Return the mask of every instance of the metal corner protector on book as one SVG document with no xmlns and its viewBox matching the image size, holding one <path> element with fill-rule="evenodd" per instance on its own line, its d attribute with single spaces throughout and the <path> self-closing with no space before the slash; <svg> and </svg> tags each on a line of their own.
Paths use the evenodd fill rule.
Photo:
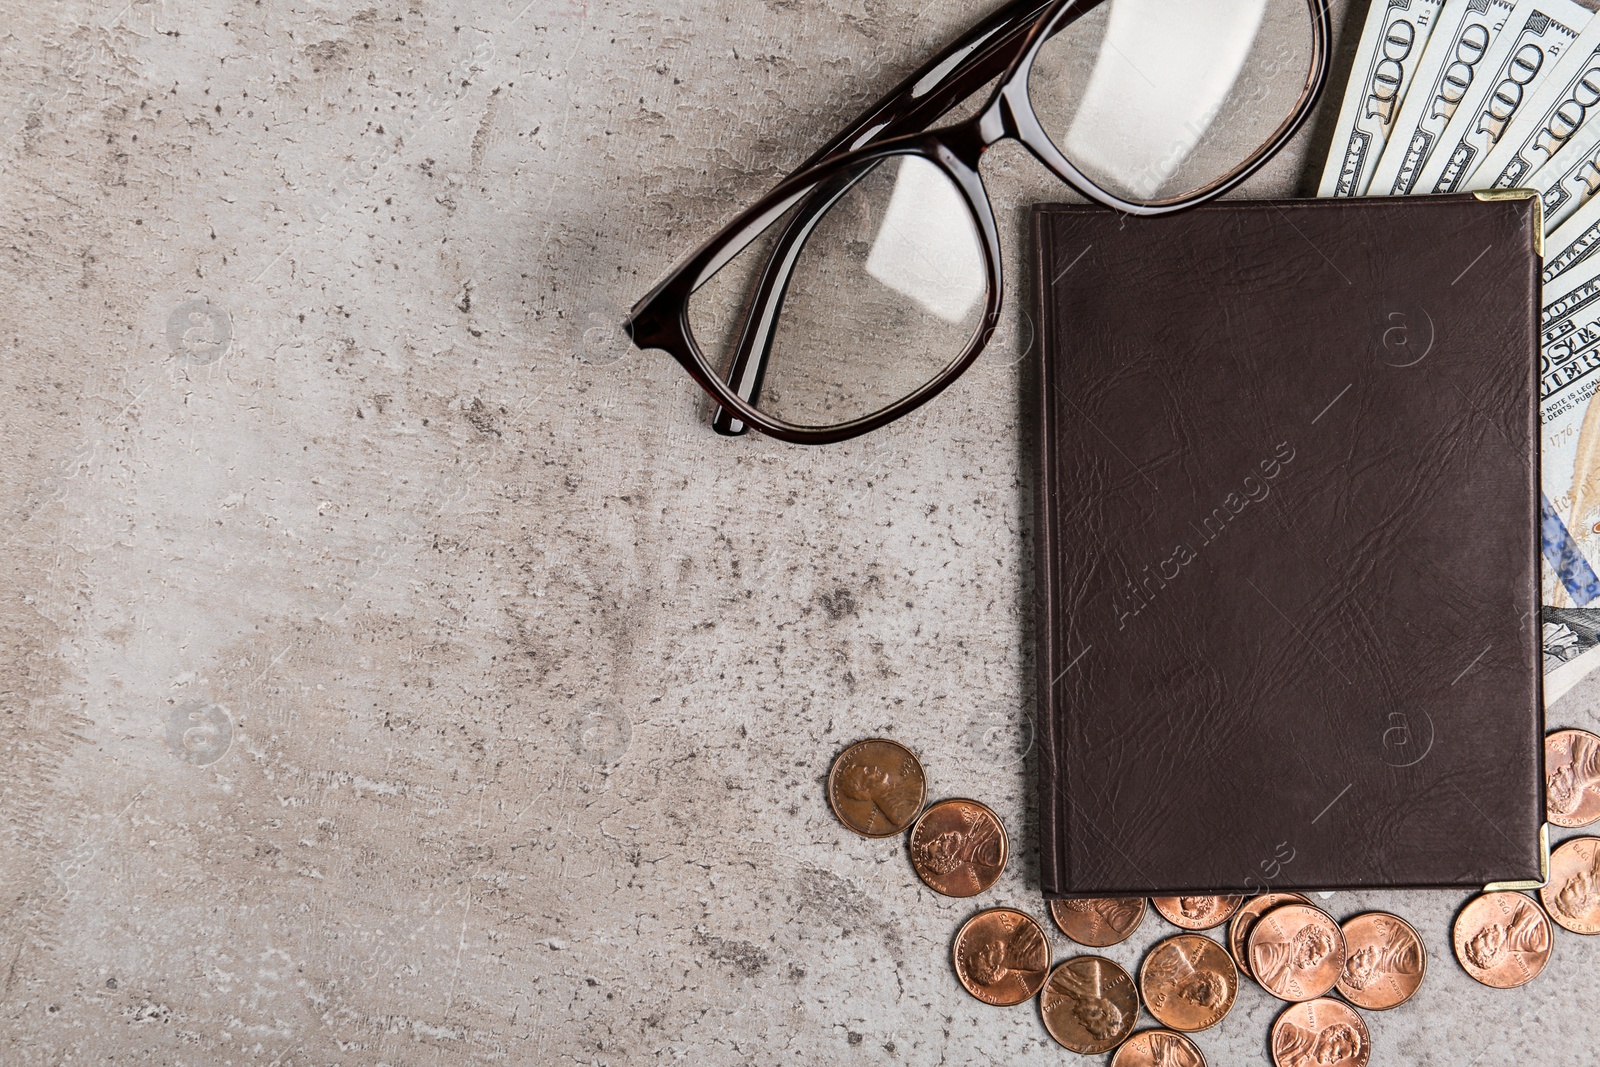
<svg viewBox="0 0 1600 1067">
<path fill-rule="evenodd" d="M 1534 200 L 1533 230 L 1535 254 L 1542 260 L 1544 256 L 1544 232 L 1542 198 L 1536 189 L 1520 188 L 1477 190 L 1472 193 L 1478 200 L 1487 202 L 1528 199 Z"/>
<path fill-rule="evenodd" d="M 1534 890 L 1542 888 L 1548 883 L 1550 858 L 1549 829 L 1550 824 L 1546 822 L 1541 825 L 1539 833 L 1540 863 L 1540 877 L 1536 880 L 1516 880 L 1493 882 L 1485 884 L 1483 892 Z"/>
</svg>

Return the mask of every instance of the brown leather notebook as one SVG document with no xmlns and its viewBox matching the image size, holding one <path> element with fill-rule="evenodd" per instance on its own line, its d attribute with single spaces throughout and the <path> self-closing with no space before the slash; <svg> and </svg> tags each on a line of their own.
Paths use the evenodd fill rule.
<svg viewBox="0 0 1600 1067">
<path fill-rule="evenodd" d="M 1050 897 L 1480 885 L 1540 878 L 1544 815 L 1538 537 L 1539 217 L 1535 198 L 1487 200 L 1466 196 L 1218 203 L 1160 219 L 1124 218 L 1099 208 L 1039 206 L 1033 216 L 1042 361 L 1036 516 L 1041 872 Z"/>
</svg>

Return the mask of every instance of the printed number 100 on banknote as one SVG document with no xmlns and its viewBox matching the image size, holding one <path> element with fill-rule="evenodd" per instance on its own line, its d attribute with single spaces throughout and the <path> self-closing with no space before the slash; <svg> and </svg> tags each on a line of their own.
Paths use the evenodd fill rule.
<svg viewBox="0 0 1600 1067">
<path fill-rule="evenodd" d="M 1360 39 L 1346 95 L 1336 124 L 1330 154 L 1317 195 L 1323 197 L 1347 197 L 1364 195 L 1399 115 L 1401 103 L 1433 28 L 1442 0 L 1374 0 Z"/>
</svg>

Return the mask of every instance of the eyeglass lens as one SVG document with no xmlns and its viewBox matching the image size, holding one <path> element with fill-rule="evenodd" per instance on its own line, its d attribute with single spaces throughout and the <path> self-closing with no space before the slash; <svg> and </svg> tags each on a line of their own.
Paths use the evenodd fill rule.
<svg viewBox="0 0 1600 1067">
<path fill-rule="evenodd" d="M 1064 157 L 1102 189 L 1123 199 L 1146 203 L 1191 194 L 1234 172 L 1265 144 L 1294 111 L 1306 86 L 1313 59 L 1311 9 L 1301 0 L 1107 0 L 1043 44 L 1029 77 L 1029 97 L 1042 126 Z"/>
<path fill-rule="evenodd" d="M 771 330 L 771 349 L 753 406 L 776 418 L 800 426 L 832 426 L 870 415 L 911 394 L 961 356 L 982 321 L 987 284 L 982 246 L 972 214 L 953 181 L 936 165 L 918 156 L 900 155 L 867 163 L 834 183 L 843 188 L 792 255 L 793 269 Z M 691 296 L 689 326 L 706 360 L 726 378 L 746 323 L 748 299 L 761 271 L 779 250 L 777 240 L 813 202 L 801 201 Z"/>
</svg>

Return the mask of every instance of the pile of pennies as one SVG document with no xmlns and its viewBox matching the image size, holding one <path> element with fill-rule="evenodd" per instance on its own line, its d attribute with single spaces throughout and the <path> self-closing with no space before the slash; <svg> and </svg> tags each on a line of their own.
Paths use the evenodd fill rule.
<svg viewBox="0 0 1600 1067">
<path fill-rule="evenodd" d="M 1181 933 L 1162 939 L 1146 953 L 1135 977 L 1116 962 L 1095 954 L 1076 955 L 1052 966 L 1050 943 L 1040 922 L 1026 911 L 1004 906 L 980 911 L 960 925 L 952 949 L 954 975 L 966 992 L 988 1005 L 1014 1006 L 1037 997 L 1043 1024 L 1054 1041 L 1085 1056 L 1112 1052 L 1111 1067 L 1204 1067 L 1207 1059 L 1190 1035 L 1217 1025 L 1230 1012 L 1243 978 L 1288 1004 L 1271 1026 L 1270 1049 L 1276 1067 L 1366 1067 L 1372 1042 L 1359 1010 L 1390 1010 L 1410 1000 L 1423 982 L 1428 957 L 1418 931 L 1397 915 L 1372 910 L 1339 922 L 1299 892 L 1265 892 L 1252 896 L 1150 897 L 1149 904 Z M 916 874 L 937 893 L 960 898 L 981 894 L 998 880 L 1010 855 L 1007 833 L 998 815 L 979 801 L 955 797 L 927 805 L 924 767 L 908 748 L 890 739 L 872 738 L 849 746 L 834 762 L 827 784 L 830 807 L 849 829 L 868 838 L 888 838 L 909 831 L 909 852 Z M 1545 967 L 1553 948 L 1551 920 L 1577 934 L 1600 934 L 1600 837 L 1573 837 L 1552 852 L 1549 877 L 1538 898 L 1516 891 L 1486 891 L 1464 906 L 1453 925 L 1453 953 L 1470 976 L 1488 987 L 1511 988 L 1528 983 Z M 1569 728 L 1546 737 L 1548 820 L 1558 827 L 1581 827 L 1600 820 L 1600 736 Z M 1145 898 L 1049 900 L 1050 917 L 1065 936 L 1086 948 L 1106 948 L 1131 938 L 1146 916 Z M 1141 1006 L 1160 1026 L 1138 1030 Z"/>
</svg>

